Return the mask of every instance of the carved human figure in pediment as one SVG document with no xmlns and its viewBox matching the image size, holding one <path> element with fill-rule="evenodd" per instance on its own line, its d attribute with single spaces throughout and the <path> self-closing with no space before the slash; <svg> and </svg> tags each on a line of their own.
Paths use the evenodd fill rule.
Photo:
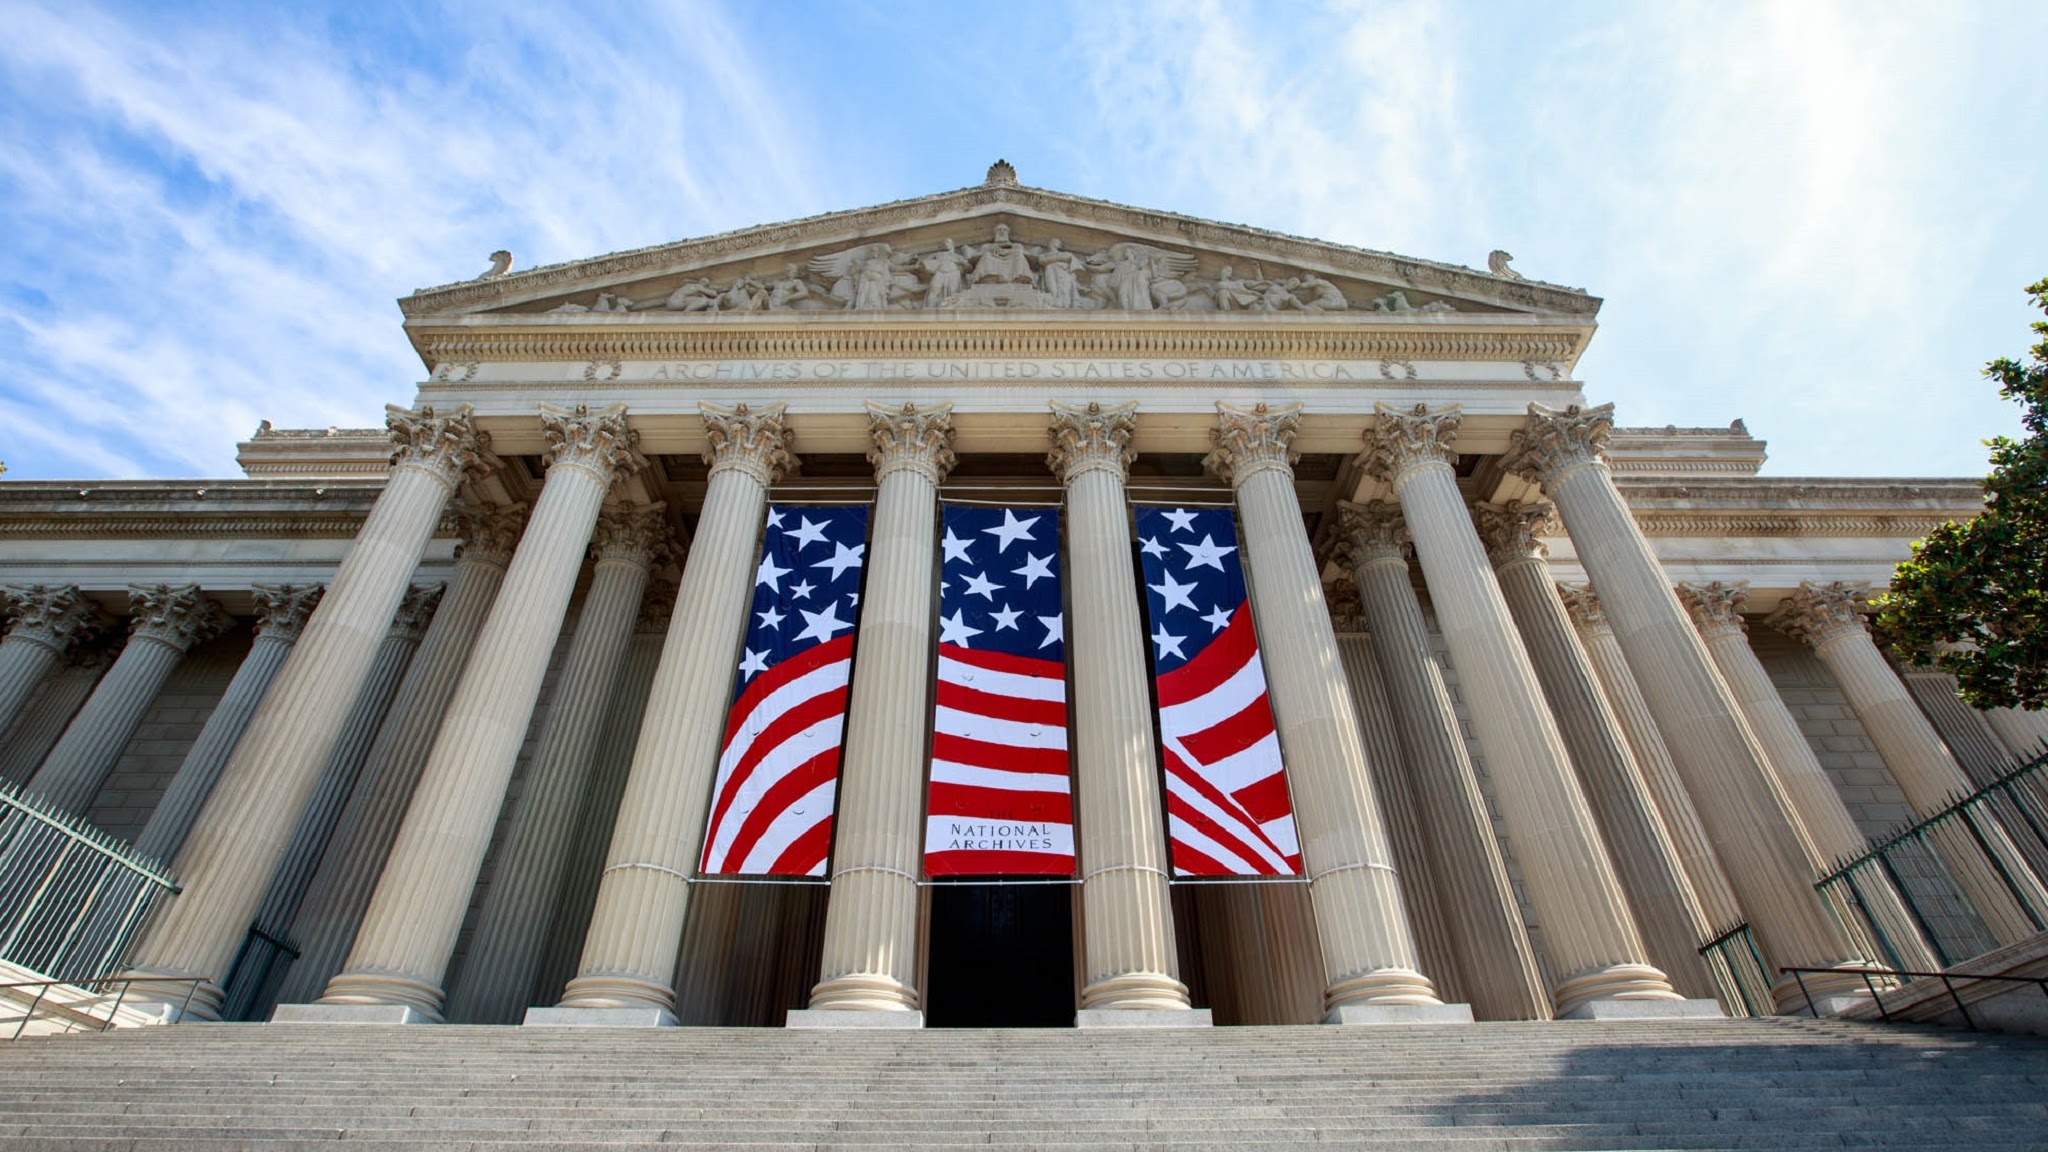
<svg viewBox="0 0 2048 1152">
<path fill-rule="evenodd" d="M 1252 309 L 1258 302 L 1260 297 L 1251 284 L 1236 275 L 1234 265 L 1222 265 L 1212 290 L 1212 296 L 1217 310 L 1226 311 Z"/>
<path fill-rule="evenodd" d="M 597 295 L 595 302 L 588 306 L 573 302 L 566 302 L 548 311 L 555 313 L 587 313 L 626 312 L 630 310 L 628 302 L 611 292 L 602 292 Z"/>
<path fill-rule="evenodd" d="M 992 242 L 982 246 L 967 246 L 964 251 L 974 262 L 969 278 L 974 283 L 994 282 L 1033 285 L 1036 281 L 1030 262 L 1030 252 L 1024 245 L 1013 242 L 1007 224 L 996 224 Z"/>
<path fill-rule="evenodd" d="M 922 286 L 915 275 L 906 270 L 916 259 L 909 254 L 898 254 L 888 243 L 878 242 L 857 247 L 843 252 L 812 258 L 808 265 L 812 271 L 834 279 L 830 295 L 854 310 L 878 310 L 890 308 L 898 298 L 917 292 Z"/>
<path fill-rule="evenodd" d="M 688 312 L 715 310 L 718 304 L 720 293 L 708 276 L 684 283 L 672 292 L 663 305 L 664 310 Z"/>
<path fill-rule="evenodd" d="M 811 287 L 800 275 L 801 269 L 797 263 L 785 264 L 783 277 L 771 281 L 766 285 L 765 305 L 768 310 L 775 311 L 790 310 L 796 307 L 799 301 L 806 301 L 812 296 Z"/>
<path fill-rule="evenodd" d="M 1306 270 L 1298 280 L 1298 288 L 1310 294 L 1308 301 L 1299 305 L 1303 311 L 1316 312 L 1347 310 L 1350 306 L 1349 301 L 1338 288 L 1330 282 Z"/>
<path fill-rule="evenodd" d="M 1056 237 L 1049 240 L 1038 256 L 1040 267 L 1041 287 L 1052 306 L 1059 308 L 1079 308 L 1088 306 L 1080 290 L 1080 277 L 1085 264 L 1078 254 L 1064 249 L 1060 240 Z"/>
<path fill-rule="evenodd" d="M 717 298 L 718 309 L 726 311 L 746 311 L 759 310 L 765 307 L 765 289 L 758 281 L 750 277 L 741 277 L 735 279 Z"/>
<path fill-rule="evenodd" d="M 1277 277 L 1260 281 L 1258 311 L 1300 310 L 1303 303 L 1293 294 L 1300 283 L 1298 278 L 1281 279 Z"/>
<path fill-rule="evenodd" d="M 919 263 L 930 276 L 926 288 L 925 307 L 938 308 L 945 300 L 964 291 L 963 277 L 969 266 L 969 258 L 955 249 L 954 241 L 949 238 L 944 240 L 941 250 L 925 257 Z"/>
<path fill-rule="evenodd" d="M 1410 304 L 1404 292 L 1398 289 L 1394 289 L 1371 301 L 1370 310 L 1378 312 L 1403 313 L 1421 312 L 1426 313 L 1441 313 L 1455 311 L 1455 307 L 1443 301 L 1431 301 L 1419 307 Z"/>
</svg>

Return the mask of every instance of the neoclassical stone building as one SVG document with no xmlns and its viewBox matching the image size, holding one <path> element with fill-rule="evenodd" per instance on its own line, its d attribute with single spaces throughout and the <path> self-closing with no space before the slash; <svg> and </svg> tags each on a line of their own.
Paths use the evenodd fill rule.
<svg viewBox="0 0 2048 1152">
<path fill-rule="evenodd" d="M 1601 301 L 1493 264 L 1483 272 L 1025 188 L 1001 163 L 975 188 L 548 267 L 492 272 L 400 301 L 425 377 L 379 430 L 259 430 L 241 449 L 241 480 L 0 483 L 0 576 L 11 626 L 0 648 L 0 774 L 168 864 L 182 891 L 156 912 L 127 958 L 142 1000 L 203 1018 L 811 1025 L 1290 1023 L 1700 1014 L 1729 998 L 1701 946 L 1745 923 L 1769 966 L 1840 969 L 1806 980 L 1825 999 L 1860 991 L 1859 966 L 1933 963 L 1918 953 L 1883 955 L 1814 881 L 1881 831 L 1934 810 L 2048 736 L 2039 714 L 1970 712 L 1939 672 L 1891 665 L 1865 627 L 1862 599 L 1931 527 L 1979 507 L 1966 479 L 1776 479 L 1741 420 L 1724 429 L 1629 428 L 1574 375 Z M 1039 796 L 1027 819 L 999 805 L 950 848 L 988 852 L 962 876 L 928 868 L 940 803 L 1008 786 Z M 2001 888 L 1961 859 L 1949 871 L 1993 945 L 2024 937 L 2037 880 Z M 1023 652 L 1057 652 L 1049 695 L 995 649 L 1050 558 L 1061 591 Z M 707 840 L 773 843 L 783 863 L 708 870 Z M 1225 514 L 1201 541 L 1136 527 L 1145 511 Z M 1214 864 L 1227 827 L 1275 848 L 1265 871 Z M 955 533 L 956 509 L 1004 510 L 985 554 Z M 1070 862 L 1025 877 L 997 858 L 1026 843 Z M 1197 621 L 1198 567 L 1239 577 Z M 1210 636 L 1244 638 L 1212 685 L 1184 688 L 1212 664 Z M 1235 757 L 1271 747 L 1285 772 L 1256 778 Z M 1871 916 L 1901 918 L 1895 893 L 1872 891 Z M 1804 1007 L 1793 980 L 1777 980 L 1776 1007 Z"/>
</svg>

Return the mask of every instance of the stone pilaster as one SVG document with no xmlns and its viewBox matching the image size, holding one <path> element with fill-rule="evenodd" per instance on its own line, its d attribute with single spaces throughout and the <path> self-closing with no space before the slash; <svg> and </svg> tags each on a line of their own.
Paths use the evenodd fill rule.
<svg viewBox="0 0 2048 1152">
<path fill-rule="evenodd" d="M 196 1015 L 210 1016 L 218 1006 L 218 987 L 242 942 L 287 846 L 292 829 L 317 783 L 424 551 L 460 482 L 481 466 L 486 442 L 475 432 L 466 404 L 447 414 L 389 408 L 386 419 L 394 443 L 393 466 L 385 487 L 295 647 L 241 739 L 175 866 L 185 890 L 163 913 L 132 958 L 135 973 L 207 977 L 191 1008 Z M 167 985 L 136 990 L 175 1005 L 186 990 Z"/>
<path fill-rule="evenodd" d="M 426 1019 L 439 1019 L 443 998 L 441 986 L 541 684 L 604 498 L 617 478 L 644 466 L 620 403 L 598 411 L 540 405 L 540 420 L 547 443 L 547 479 L 456 691 L 343 972 L 330 981 L 321 1004 L 401 1007 Z"/>
<path fill-rule="evenodd" d="M 1998 735 L 1985 714 L 1971 707 L 1960 698 L 1957 678 L 1936 665 L 1902 665 L 1899 671 L 1906 688 L 1974 785 L 1981 786 L 1990 782 L 2011 763 L 2012 755 Z"/>
<path fill-rule="evenodd" d="M 425 632 L 346 801 L 288 934 L 301 950 L 279 990 L 281 1003 L 305 1003 L 318 997 L 343 964 L 379 878 L 444 715 L 489 609 L 494 603 L 526 519 L 527 507 L 521 504 L 484 511 L 466 510 L 461 514 L 463 537 L 448 587 Z"/>
<path fill-rule="evenodd" d="M 325 588 L 321 586 L 255 585 L 252 592 L 257 611 L 257 625 L 252 645 L 137 839 L 135 847 L 158 860 L 173 859 L 265 693 L 285 661 Z"/>
<path fill-rule="evenodd" d="M 82 813 L 87 809 L 165 681 L 192 647 L 220 633 L 229 621 L 216 603 L 204 596 L 196 585 L 130 586 L 131 624 L 129 641 L 29 784 L 29 790 L 62 812 Z"/>
<path fill-rule="evenodd" d="M 1516 433 L 1505 466 L 1542 484 L 1560 513 L 1696 809 L 1714 843 L 1761 946 L 1773 966 L 1827 967 L 1865 962 L 1833 921 L 1813 887 L 1812 863 L 1765 755 L 1672 590 L 1668 579 L 1609 476 L 1602 454 L 1611 428 L 1612 405 L 1583 411 L 1575 407 L 1559 412 L 1531 404 L 1530 424 Z M 1861 988 L 1860 977 L 1808 978 L 1808 985 L 1823 994 L 1851 993 Z M 1780 1009 L 1804 1008 L 1804 997 L 1788 977 L 1774 987 Z"/>
<path fill-rule="evenodd" d="M 1291 445 L 1300 417 L 1299 406 L 1242 409 L 1218 402 L 1219 420 L 1205 464 L 1232 486 L 1241 522 L 1255 619 L 1264 649 L 1284 656 L 1263 661 L 1278 735 L 1295 803 L 1295 816 L 1323 949 L 1326 1010 L 1335 1013 L 1349 1006 L 1440 1004 L 1431 981 L 1421 974 L 1361 736 L 1322 592 L 1320 571 L 1306 537 L 1293 482 Z"/>
<path fill-rule="evenodd" d="M 795 466 L 780 403 L 755 412 L 742 403 L 729 410 L 700 404 L 709 446 L 703 455 L 710 466 L 705 495 L 659 663 L 649 694 L 576 976 L 565 987 L 562 1008 L 635 1009 L 665 1018 L 673 1006 L 672 978 L 689 899 L 688 882 L 699 866 L 710 795 L 753 584 L 755 550 L 765 515 L 768 487 Z"/>
<path fill-rule="evenodd" d="M 812 1010 L 919 1011 L 917 938 L 922 837 L 922 801 L 933 679 L 932 662 L 936 588 L 937 486 L 953 466 L 951 404 L 895 409 L 868 404 L 877 495 L 855 656 L 821 974 L 808 1003 Z"/>
<path fill-rule="evenodd" d="M 1066 580 L 1073 619 L 1088 625 L 1069 629 L 1075 769 L 1084 926 L 1083 1009 L 1187 1009 L 1191 1001 L 1180 979 L 1169 894 L 1169 868 L 1139 595 L 1132 567 L 1125 483 L 1136 419 L 1136 403 L 1079 407 L 1053 403 L 1049 435 L 1053 446 L 1046 463 L 1066 488 Z"/>
<path fill-rule="evenodd" d="M 1619 721 L 1604 696 L 1598 677 L 1553 586 L 1540 536 L 1556 531 L 1554 512 L 1548 504 L 1516 502 L 1479 505 L 1475 511 L 1482 540 L 1595 817 L 1650 957 L 1687 997 L 1712 999 L 1716 985 L 1697 949 L 1726 925 L 1714 925 L 1702 909 Z"/>
<path fill-rule="evenodd" d="M 2030 759 L 2048 750 L 2048 712 L 2011 708 L 1997 708 L 1985 711 L 1985 718 L 1999 738 L 2014 755 L 2023 759 Z"/>
<path fill-rule="evenodd" d="M 1438 878 L 1437 898 L 1454 941 L 1474 1012 L 1482 1019 L 1544 1019 L 1550 1016 L 1549 996 L 1543 986 L 1489 814 L 1410 577 L 1406 529 L 1396 504 L 1339 504 L 1337 558 L 1353 575 L 1412 781 Z"/>
<path fill-rule="evenodd" d="M 600 513 L 591 549 L 596 565 L 561 672 L 561 678 L 514 808 L 496 868 L 449 999 L 450 1017 L 468 1023 L 518 1023 L 530 1004 L 551 915 L 595 753 L 650 572 L 671 550 L 665 504 L 610 506 Z"/>
<path fill-rule="evenodd" d="M 80 636 L 96 630 L 99 611 L 75 586 L 32 585 L 0 588 L 0 612 L 11 620 L 5 639 L 0 641 L 0 732 L 6 732 L 34 691 Z"/>
<path fill-rule="evenodd" d="M 1877 648 L 1862 617 L 1867 585 L 1836 582 L 1819 586 L 1807 581 L 1770 617 L 1773 625 L 1808 644 L 1828 668 L 1917 816 L 1925 818 L 1972 790 L 1968 779 Z M 1988 808 L 1975 819 L 1975 833 L 1955 822 L 1936 830 L 1929 838 L 1947 869 L 1999 945 L 2011 944 L 2037 932 L 2039 922 L 2048 922 L 2048 894 Z M 2002 869 L 1985 857 L 1988 849 Z"/>
<path fill-rule="evenodd" d="M 1558 973 L 1552 1002 L 1559 1016 L 1579 1013 L 1598 1000 L 1679 1000 L 1664 974 L 1650 963 L 1527 653 L 1516 630 L 1456 484 L 1449 444 L 1463 418 L 1457 406 L 1404 412 L 1381 403 L 1365 464 L 1391 486 L 1400 503 L 1488 764 L 1534 911 Z"/>
</svg>

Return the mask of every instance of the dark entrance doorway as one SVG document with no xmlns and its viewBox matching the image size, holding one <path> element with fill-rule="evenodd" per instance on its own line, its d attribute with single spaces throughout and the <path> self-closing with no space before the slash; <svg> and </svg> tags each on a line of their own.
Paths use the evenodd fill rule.
<svg viewBox="0 0 2048 1152">
<path fill-rule="evenodd" d="M 1073 1024 L 1074 1002 L 1071 898 L 1067 884 L 947 884 L 932 886 L 925 1004 L 927 1027 L 1067 1027 Z"/>
</svg>

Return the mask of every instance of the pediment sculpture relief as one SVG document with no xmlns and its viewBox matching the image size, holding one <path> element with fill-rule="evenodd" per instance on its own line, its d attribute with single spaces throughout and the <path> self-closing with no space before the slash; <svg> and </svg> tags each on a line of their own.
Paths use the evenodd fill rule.
<svg viewBox="0 0 2048 1152">
<path fill-rule="evenodd" d="M 1224 263 L 1213 277 L 1201 276 L 1199 256 L 1135 242 L 1118 242 L 1089 254 L 1069 250 L 1057 236 L 1036 244 L 1014 239 L 1007 224 L 997 224 L 986 242 L 963 243 L 949 237 L 928 251 L 909 251 L 879 241 L 785 265 L 780 277 L 741 276 L 722 284 L 707 276 L 688 280 L 660 299 L 630 300 L 616 291 L 600 292 L 592 303 L 568 302 L 548 310 L 557 313 L 614 312 L 766 312 L 834 310 L 987 309 L 1335 312 L 1355 307 L 1339 287 L 1310 271 L 1270 275 L 1255 263 L 1241 276 L 1237 265 Z M 1402 290 L 1391 290 L 1360 307 L 1377 312 L 1449 312 L 1455 308 L 1442 300 L 1413 305 Z"/>
</svg>

